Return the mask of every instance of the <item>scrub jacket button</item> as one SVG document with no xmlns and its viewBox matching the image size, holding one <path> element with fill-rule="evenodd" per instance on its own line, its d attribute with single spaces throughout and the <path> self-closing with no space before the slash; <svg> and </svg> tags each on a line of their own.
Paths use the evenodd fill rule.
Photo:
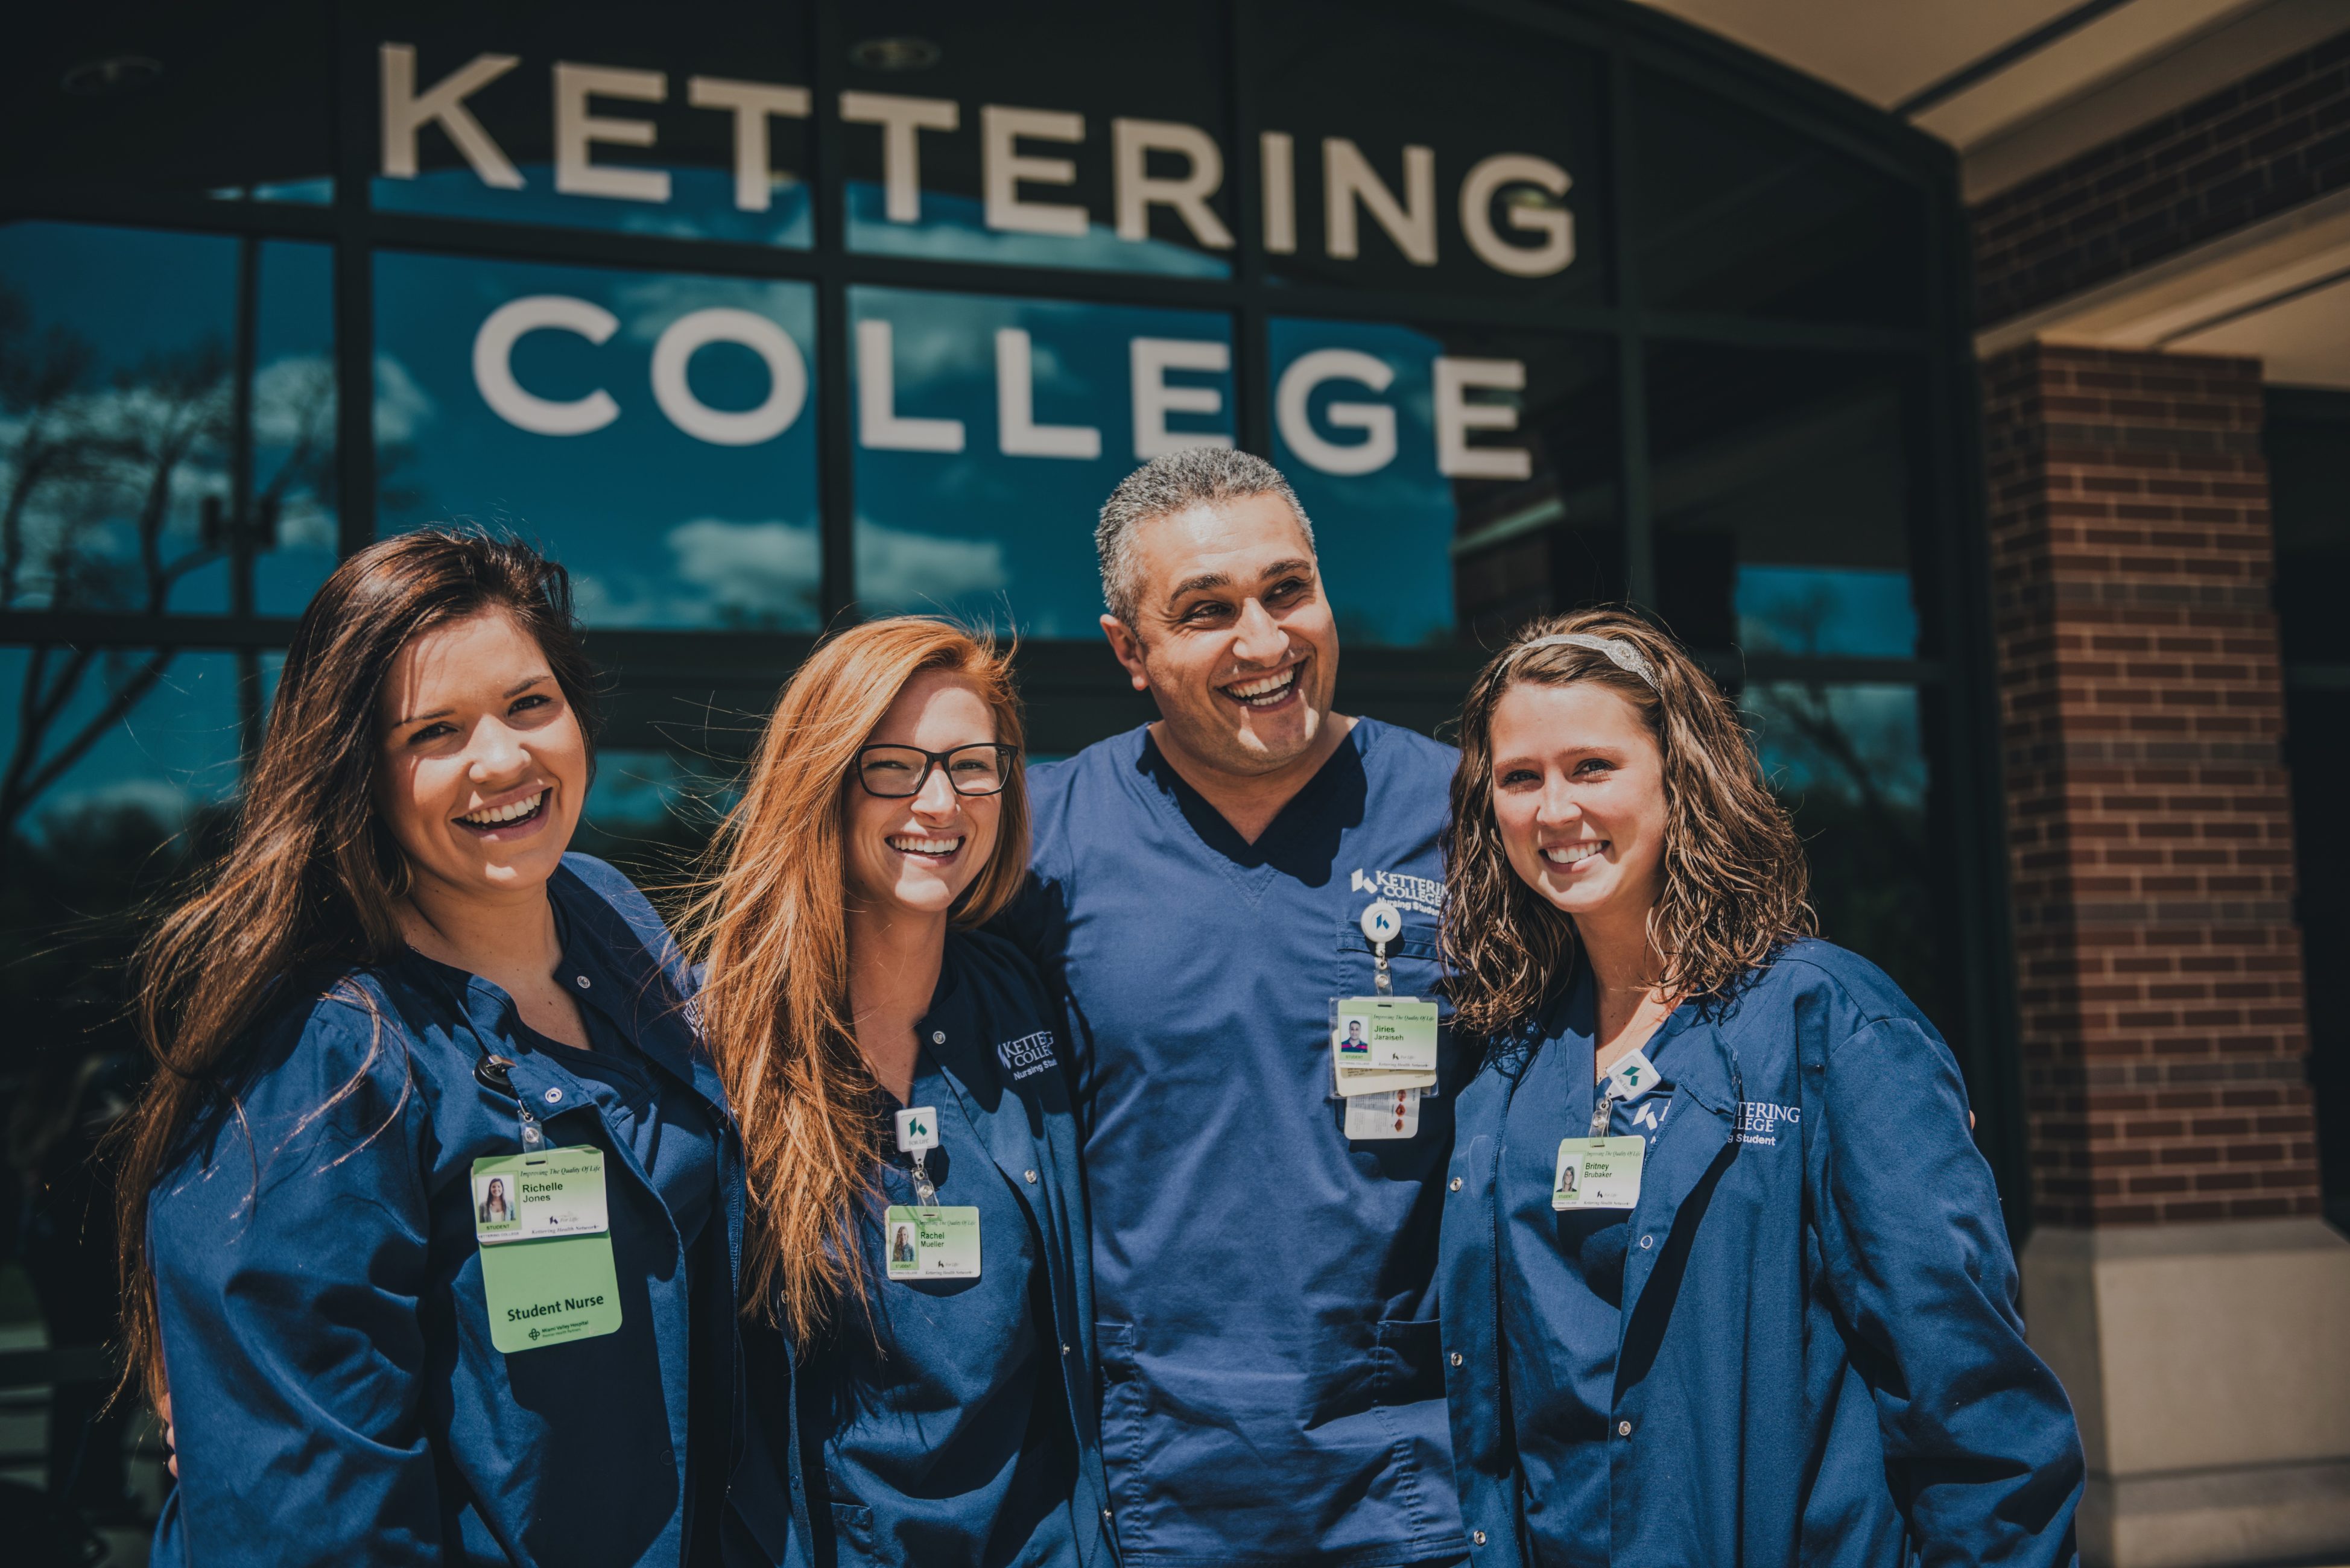
<svg viewBox="0 0 2350 1568">
<path fill-rule="evenodd" d="M 546 1103 L 550 1105 L 559 1103 L 563 1097 L 563 1091 L 558 1087 L 549 1087 L 545 1091 L 544 1097 Z"/>
<path fill-rule="evenodd" d="M 1644 1251 L 1653 1248 L 1653 1235 L 1643 1235 L 1640 1239 L 1639 1245 Z"/>
<path fill-rule="evenodd" d="M 1450 1353 L 1449 1360 L 1451 1365 L 1456 1367 L 1463 1365 L 1463 1355 L 1458 1352 Z"/>
<path fill-rule="evenodd" d="M 1471 1532 L 1471 1537 L 1474 1543 L 1481 1546 L 1486 1543 L 1486 1534 L 1482 1529 Z"/>
<path fill-rule="evenodd" d="M 1619 1437 L 1629 1437 L 1633 1430 L 1633 1424 L 1629 1419 L 1619 1420 L 1617 1426 L 1617 1432 Z"/>
<path fill-rule="evenodd" d="M 1461 1191 L 1463 1185 L 1463 1179 L 1460 1177 L 1456 1176 L 1451 1179 L 1449 1185 L 1449 1189 L 1455 1192 Z"/>
<path fill-rule="evenodd" d="M 1111 1520 L 1113 1516 L 1113 1511 L 1108 1508 L 1104 1508 L 1101 1511 L 1101 1517 L 1106 1521 Z"/>
<path fill-rule="evenodd" d="M 583 973 L 575 977 L 577 986 L 583 991 L 590 988 L 590 978 Z"/>
<path fill-rule="evenodd" d="M 931 1037 L 932 1044 L 943 1044 L 947 1039 L 943 1031 L 933 1031 Z"/>
<path fill-rule="evenodd" d="M 1039 1179 L 1037 1171 L 1030 1169 L 1024 1172 L 1024 1179 L 1031 1184 L 1036 1183 Z"/>
<path fill-rule="evenodd" d="M 1071 1354 L 1072 1347 L 1068 1345 L 1065 1344 L 1060 1346 L 1060 1353 L 1065 1356 Z"/>
</svg>

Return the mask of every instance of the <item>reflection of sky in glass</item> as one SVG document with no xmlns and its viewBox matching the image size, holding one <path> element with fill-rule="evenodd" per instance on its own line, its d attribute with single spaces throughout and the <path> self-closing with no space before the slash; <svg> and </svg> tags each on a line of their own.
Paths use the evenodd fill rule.
<svg viewBox="0 0 2350 1568">
<path fill-rule="evenodd" d="M 88 737 L 93 742 L 40 797 L 21 827 L 38 833 L 44 822 L 91 808 L 140 810 L 174 827 L 192 805 L 230 796 L 237 786 L 239 734 L 236 659 L 234 654 L 182 652 L 170 657 L 160 680 L 125 718 L 100 725 L 108 700 L 156 656 L 151 650 L 132 649 L 98 655 L 84 670 L 55 719 L 38 737 L 36 768 Z M 0 648 L 0 688 L 14 697 L 22 691 L 33 654 L 23 647 Z M 51 649 L 46 667 L 45 691 L 72 655 L 68 649 Z M 267 699 L 279 659 L 274 653 L 262 660 L 263 701 Z M 22 744 L 21 713 L 11 713 L 8 732 L 10 747 Z"/>
<path fill-rule="evenodd" d="M 1394 379 L 1382 393 L 1350 379 L 1326 380 L 1307 399 L 1305 413 L 1311 435 L 1343 449 L 1361 446 L 1367 437 L 1358 426 L 1332 423 L 1330 404 L 1378 404 L 1396 410 L 1396 455 L 1377 471 L 1354 477 L 1320 472 L 1293 447 L 1282 420 L 1275 418 L 1275 463 L 1291 481 L 1315 525 L 1322 571 L 1344 641 L 1359 645 L 1408 645 L 1451 640 L 1454 603 L 1450 547 L 1456 520 L 1453 483 L 1436 471 L 1431 365 L 1443 345 L 1428 335 L 1401 327 L 1277 317 L 1269 324 L 1273 389 L 1294 361 L 1308 352 L 1335 348 L 1369 354 L 1393 371 Z"/>
<path fill-rule="evenodd" d="M 591 786 L 584 814 L 586 823 L 602 832 L 615 834 L 643 832 L 677 821 L 708 831 L 740 795 L 731 771 L 716 763 L 661 751 L 602 749 L 598 754 L 596 777 Z"/>
<path fill-rule="evenodd" d="M 1820 798 L 1907 811 L 1922 811 L 1928 779 L 1916 689 L 1888 684 L 1820 686 L 1796 682 L 1764 682 L 1747 687 L 1740 699 L 1749 724 L 1753 728 L 1766 777 L 1775 793 L 1795 804 Z"/>
<path fill-rule="evenodd" d="M 198 565 L 202 502 L 228 492 L 226 448 L 237 252 L 234 239 L 33 222 L 0 228 L 0 281 L 14 342 L 0 345 L 15 373 L 0 415 L 0 472 L 22 555 L 1 564 L 0 599 L 13 607 L 146 608 L 159 593 L 173 610 L 224 609 L 225 576 L 218 569 L 192 579 L 182 567 Z M 167 581 L 151 582 L 140 565 L 139 519 L 151 510 L 160 518 Z"/>
<path fill-rule="evenodd" d="M 1916 650 L 1918 628 L 1908 573 L 1899 570 L 1741 564 L 1737 570 L 1735 597 L 1740 640 L 1748 651 L 1819 656 L 1908 658 Z"/>
<path fill-rule="evenodd" d="M 333 202 L 334 181 L 329 177 L 307 180 L 264 183 L 246 187 L 228 187 L 207 192 L 216 200 L 251 200 L 327 206 Z"/>
<path fill-rule="evenodd" d="M 255 566 L 255 607 L 264 615 L 298 615 L 337 560 L 337 519 L 332 479 L 337 404 L 333 351 L 332 251 L 327 244 L 269 241 L 260 256 L 254 400 L 254 488 L 257 504 L 275 493 L 279 504 L 276 547 L 258 556 Z"/>
<path fill-rule="evenodd" d="M 1024 636 L 1095 637 L 1101 600 L 1091 536 L 1099 508 L 1118 482 L 1135 468 L 1130 340 L 1153 337 L 1229 343 L 1229 319 L 1217 314 L 860 288 L 851 291 L 851 317 L 891 323 L 896 416 L 962 421 L 962 450 L 948 452 L 871 449 L 860 426 L 856 461 L 858 580 L 859 599 L 869 612 L 943 611 L 1002 624 L 1007 614 Z M 1097 458 L 1008 456 L 1000 449 L 995 333 L 1008 327 L 1027 331 L 1032 344 L 1033 418 L 1038 425 L 1082 426 L 1099 431 Z M 1170 370 L 1168 385 L 1215 389 L 1219 412 L 1170 414 L 1170 431 L 1231 434 L 1232 379 L 1228 372 Z"/>
<path fill-rule="evenodd" d="M 525 186 L 518 191 L 488 186 L 470 167 L 423 171 L 415 178 L 375 177 L 370 185 L 371 202 L 379 210 L 610 231 L 681 239 L 712 239 L 806 250 L 813 243 L 807 185 L 779 171 L 774 179 L 766 212 L 743 211 L 736 206 L 733 170 L 670 167 L 671 200 L 659 203 L 557 192 L 552 166 L 546 163 L 518 164 Z M 631 170 L 660 167 L 631 163 Z"/>
<path fill-rule="evenodd" d="M 847 248 L 853 252 L 933 259 L 1217 278 L 1229 277 L 1232 265 L 1221 254 L 1159 239 L 1123 240 L 1111 226 L 1091 221 L 1084 236 L 1066 236 L 993 230 L 985 226 L 983 203 L 976 198 L 924 191 L 920 197 L 921 217 L 917 223 L 892 223 L 885 216 L 883 186 L 858 180 L 847 184 Z"/>
<path fill-rule="evenodd" d="M 813 288 L 806 285 L 384 253 L 376 259 L 378 345 L 376 423 L 384 532 L 452 519 L 505 527 L 546 547 L 572 570 L 585 618 L 605 626 L 736 626 L 811 630 L 816 624 L 821 552 L 816 520 Z M 650 384 L 652 351 L 663 329 L 687 313 L 713 307 L 746 310 L 782 326 L 808 366 L 809 400 L 782 433 L 752 446 L 716 445 L 682 432 L 658 406 Z M 565 329 L 532 330 L 515 343 L 510 364 L 519 386 L 540 399 L 569 402 L 603 389 L 619 408 L 612 421 L 585 435 L 546 435 L 517 428 L 491 409 L 475 383 L 471 356 L 477 330 L 492 312 L 517 298 L 546 294 L 586 300 L 617 317 L 619 327 L 602 346 Z M 750 348 L 713 341 L 692 356 L 687 374 L 691 393 L 712 409 L 738 412 L 763 405 L 773 386 L 766 365 Z"/>
</svg>

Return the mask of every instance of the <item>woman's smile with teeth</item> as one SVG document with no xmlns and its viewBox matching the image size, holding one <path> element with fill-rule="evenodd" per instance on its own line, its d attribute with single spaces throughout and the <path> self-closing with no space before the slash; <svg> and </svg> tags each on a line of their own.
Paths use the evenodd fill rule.
<svg viewBox="0 0 2350 1568">
<path fill-rule="evenodd" d="M 937 837 L 899 835 L 889 836 L 887 841 L 890 847 L 902 853 L 941 857 L 951 856 L 960 849 L 963 842 L 962 836 Z"/>
<path fill-rule="evenodd" d="M 1234 683 L 1222 688 L 1224 692 L 1249 706 L 1269 706 L 1284 697 L 1296 681 L 1298 667 L 1295 667 L 1248 681 Z"/>
<path fill-rule="evenodd" d="M 535 794 L 501 806 L 484 809 L 464 815 L 459 820 L 474 826 L 494 827 L 521 820 L 534 815 L 545 801 L 547 792 L 543 789 Z"/>
<path fill-rule="evenodd" d="M 1554 865 L 1565 867 L 1578 864 L 1598 855 L 1607 848 L 1610 840 L 1594 840 L 1572 844 L 1545 846 L 1542 851 L 1544 857 Z"/>
</svg>

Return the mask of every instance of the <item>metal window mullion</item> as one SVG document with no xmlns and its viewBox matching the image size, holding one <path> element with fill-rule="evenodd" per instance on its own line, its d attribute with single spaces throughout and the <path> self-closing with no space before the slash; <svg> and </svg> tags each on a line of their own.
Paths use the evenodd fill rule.
<svg viewBox="0 0 2350 1568">
<path fill-rule="evenodd" d="M 1619 484 L 1626 596 L 1635 605 L 1654 607 L 1657 595 L 1648 431 L 1643 309 L 1629 220 L 1636 179 L 1632 130 L 1631 67 L 1620 49 L 1608 52 L 1606 134 L 1610 161 L 1611 281 L 1616 296 L 1619 444 Z"/>
<path fill-rule="evenodd" d="M 367 47 L 369 33 L 355 8 L 334 6 L 331 33 L 337 89 L 333 117 L 334 219 L 334 354 L 338 395 L 335 462 L 338 554 L 347 557 L 371 544 L 376 533 L 376 464 L 373 442 L 373 280 L 369 204 L 369 153 L 375 142 L 369 112 L 374 101 L 372 59 Z"/>
<path fill-rule="evenodd" d="M 817 478 L 821 549 L 820 615 L 826 628 L 858 618 L 858 605 L 848 283 L 845 228 L 847 207 L 839 129 L 827 109 L 837 104 L 844 37 L 834 5 L 810 5 L 806 34 L 814 105 L 806 126 L 816 184 L 811 192 L 816 294 Z"/>
<path fill-rule="evenodd" d="M 1230 184 L 1236 249 L 1233 264 L 1238 294 L 1236 314 L 1232 322 L 1236 440 L 1242 449 L 1272 461 L 1269 321 L 1262 239 L 1261 171 L 1255 151 L 1262 121 L 1251 65 L 1255 57 L 1256 20 L 1253 7 L 1240 0 L 1228 0 L 1223 7 L 1228 139 L 1232 151 Z"/>
</svg>

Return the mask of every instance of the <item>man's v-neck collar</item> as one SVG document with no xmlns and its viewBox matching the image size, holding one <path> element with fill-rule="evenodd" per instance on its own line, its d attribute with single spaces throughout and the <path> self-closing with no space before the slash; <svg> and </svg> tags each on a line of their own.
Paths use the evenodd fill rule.
<svg viewBox="0 0 2350 1568">
<path fill-rule="evenodd" d="M 1371 738 L 1368 719 L 1357 717 L 1342 741 L 1281 808 L 1253 842 L 1245 839 L 1221 812 L 1185 778 L 1157 743 L 1152 726 L 1144 726 L 1137 767 L 1190 832 L 1239 876 L 1253 880 L 1275 871 L 1280 851 L 1314 810 L 1340 790 L 1342 781 L 1350 774 L 1360 783 Z"/>
</svg>

